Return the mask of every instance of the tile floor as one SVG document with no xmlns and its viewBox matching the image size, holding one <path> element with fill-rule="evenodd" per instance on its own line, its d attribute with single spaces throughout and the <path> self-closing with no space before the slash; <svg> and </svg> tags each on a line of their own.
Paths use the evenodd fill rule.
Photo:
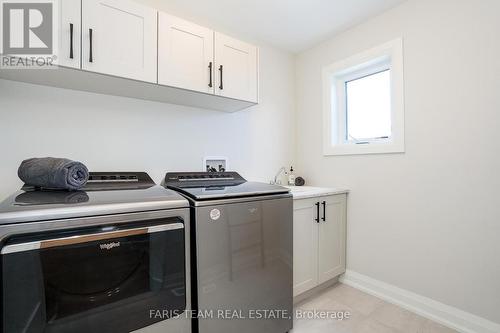
<svg viewBox="0 0 500 333">
<path fill-rule="evenodd" d="M 341 311 L 350 312 L 350 318 L 341 320 L 335 319 L 297 319 L 294 323 L 294 330 L 290 333 L 451 333 L 455 331 L 370 295 L 348 286 L 339 283 L 314 297 L 296 305 L 296 310 L 303 311 L 310 311 L 305 313 L 311 313 L 311 310 L 336 312 Z"/>
</svg>

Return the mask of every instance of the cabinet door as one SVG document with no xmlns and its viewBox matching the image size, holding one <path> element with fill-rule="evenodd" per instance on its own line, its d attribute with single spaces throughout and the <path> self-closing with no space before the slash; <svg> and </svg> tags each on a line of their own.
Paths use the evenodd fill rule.
<svg viewBox="0 0 500 333">
<path fill-rule="evenodd" d="M 159 13 L 159 19 L 158 52 L 158 84 L 171 86 L 208 93 L 213 93 L 215 84 L 213 75 L 214 63 L 213 42 L 214 34 L 213 30 L 206 28 L 164 13 Z"/>
<path fill-rule="evenodd" d="M 215 55 L 217 83 L 216 92 L 219 95 L 236 99 L 254 102 L 258 102 L 258 49 L 254 46 L 224 35 L 216 32 L 215 35 Z"/>
<path fill-rule="evenodd" d="M 59 44 L 58 65 L 68 67 L 80 69 L 81 65 L 81 0 L 58 0 L 60 20 L 59 33 Z"/>
<path fill-rule="evenodd" d="M 316 221 L 317 217 L 317 209 L 315 204 L 318 200 L 307 199 L 294 201 L 293 232 L 293 291 L 294 297 L 317 286 L 318 282 L 318 229 L 319 225 Z"/>
<path fill-rule="evenodd" d="M 123 0 L 84 0 L 82 8 L 82 50 L 82 65 L 83 69 L 95 72 L 150 82 L 157 83 L 157 12 L 153 9 L 131 1 Z"/>
<path fill-rule="evenodd" d="M 321 222 L 319 226 L 319 284 L 323 283 L 332 279 L 345 272 L 345 249 L 346 227 L 346 195 L 337 195 L 334 196 L 319 198 L 321 205 Z"/>
</svg>

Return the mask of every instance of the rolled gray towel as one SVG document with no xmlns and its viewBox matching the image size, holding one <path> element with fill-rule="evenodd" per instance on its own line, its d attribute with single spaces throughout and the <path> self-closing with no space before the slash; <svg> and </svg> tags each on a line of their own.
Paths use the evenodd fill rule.
<svg viewBox="0 0 500 333">
<path fill-rule="evenodd" d="M 49 158 L 34 158 L 23 161 L 18 170 L 18 177 L 28 185 L 51 189 L 56 189 L 77 190 L 82 188 L 87 182 L 89 177 L 89 173 L 87 167 L 80 162 L 72 161 L 68 159 L 56 158 L 47 157 Z"/>
</svg>

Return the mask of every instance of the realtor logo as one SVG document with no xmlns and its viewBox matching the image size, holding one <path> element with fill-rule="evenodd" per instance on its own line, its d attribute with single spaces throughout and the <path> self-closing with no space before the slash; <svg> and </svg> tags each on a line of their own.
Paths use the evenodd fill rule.
<svg viewBox="0 0 500 333">
<path fill-rule="evenodd" d="M 18 0 L 0 0 L 1 8 L 1 17 L 2 59 L 1 63 L 2 67 L 19 68 L 34 68 L 51 67 L 56 58 L 55 54 L 57 41 L 55 28 L 56 12 L 56 6 L 53 0 L 32 0 L 32 2 L 22 2 Z"/>
<path fill-rule="evenodd" d="M 3 30 L 4 54 L 14 55 L 17 54 L 52 54 L 53 50 L 53 34 L 52 30 L 53 24 L 53 3 L 3 3 Z"/>
</svg>

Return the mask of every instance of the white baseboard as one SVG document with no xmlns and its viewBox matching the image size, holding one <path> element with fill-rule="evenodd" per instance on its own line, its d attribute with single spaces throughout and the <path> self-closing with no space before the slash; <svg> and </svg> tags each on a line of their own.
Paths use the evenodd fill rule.
<svg viewBox="0 0 500 333">
<path fill-rule="evenodd" d="M 360 290 L 406 309 L 419 315 L 463 333 L 500 333 L 500 325 L 488 320 L 464 311 L 428 298 L 366 276 L 353 271 L 347 270 L 345 274 L 340 277 L 339 281 Z"/>
</svg>

